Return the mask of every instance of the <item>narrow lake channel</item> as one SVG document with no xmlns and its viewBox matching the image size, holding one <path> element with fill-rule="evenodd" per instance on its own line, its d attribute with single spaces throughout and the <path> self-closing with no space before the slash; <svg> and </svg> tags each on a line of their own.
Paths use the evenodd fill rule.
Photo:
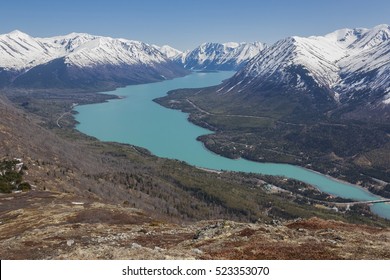
<svg viewBox="0 0 390 280">
<path fill-rule="evenodd" d="M 250 172 L 272 175 L 280 175 L 299 180 L 314 185 L 324 192 L 345 198 L 365 201 L 378 199 L 378 197 L 357 186 L 345 183 L 301 167 L 286 164 L 264 163 L 258 163 L 242 159 L 234 160 L 220 156 L 206 149 L 196 138 L 201 135 L 212 133 L 208 130 L 194 125 L 187 120 L 188 114 L 175 110 L 168 109 L 155 103 L 153 99 L 166 95 L 168 91 L 181 88 L 198 88 L 215 85 L 232 76 L 235 72 L 218 72 L 214 73 L 194 73 L 185 77 L 154 83 L 128 86 L 109 93 L 123 97 L 123 99 L 110 100 L 106 103 L 78 106 L 74 109 L 79 112 L 75 117 L 78 122 L 77 129 L 84 133 L 95 137 L 103 141 L 112 141 L 140 146 L 145 148 L 160 157 L 182 160 L 194 166 L 219 170 Z M 383 217 L 390 219 L 390 203 L 380 203 L 370 206 L 373 212 Z"/>
</svg>

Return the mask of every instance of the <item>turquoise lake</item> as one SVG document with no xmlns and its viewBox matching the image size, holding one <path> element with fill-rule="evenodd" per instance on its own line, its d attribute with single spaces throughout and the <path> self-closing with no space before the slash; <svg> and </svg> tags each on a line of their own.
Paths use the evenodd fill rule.
<svg viewBox="0 0 390 280">
<path fill-rule="evenodd" d="M 234 160 L 222 157 L 206 149 L 201 142 L 195 140 L 199 136 L 213 132 L 192 124 L 187 120 L 188 114 L 175 110 L 168 109 L 153 102 L 154 98 L 166 95 L 168 91 L 180 88 L 199 88 L 218 84 L 223 80 L 232 76 L 235 72 L 218 72 L 214 73 L 196 73 L 183 77 L 156 83 L 129 86 L 115 90 L 109 93 L 123 97 L 123 99 L 115 99 L 105 103 L 76 106 L 76 119 L 79 123 L 76 128 L 84 133 L 95 137 L 103 141 L 112 141 L 140 146 L 145 148 L 160 157 L 182 160 L 194 166 L 220 170 L 251 172 L 272 175 L 280 175 L 299 180 L 314 185 L 324 192 L 346 198 L 358 200 L 374 200 L 379 198 L 357 186 L 341 182 L 315 172 L 296 166 L 286 164 L 258 163 L 242 159 Z M 381 203 L 371 206 L 372 211 L 383 217 L 390 219 L 390 203 Z"/>
</svg>

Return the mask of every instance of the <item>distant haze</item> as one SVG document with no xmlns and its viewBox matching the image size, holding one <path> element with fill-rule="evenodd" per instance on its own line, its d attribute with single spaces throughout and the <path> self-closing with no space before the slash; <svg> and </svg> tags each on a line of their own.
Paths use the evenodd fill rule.
<svg viewBox="0 0 390 280">
<path fill-rule="evenodd" d="M 371 27 L 383 23 L 389 23 L 390 1 L 386 0 L 358 1 L 347 0 L 339 1 L 334 0 L 322 1 L 292 1 L 282 0 L 278 1 L 244 0 L 239 1 L 227 0 L 170 0 L 128 1 L 124 0 L 98 1 L 85 0 L 81 1 L 70 0 L 64 1 L 40 0 L 31 1 L 23 0 L 0 1 L 0 34 L 7 33 L 13 30 L 18 29 L 33 36 L 44 37 L 75 32 L 84 32 L 92 34 L 138 40 L 151 44 L 162 45 L 166 44 L 181 50 L 192 49 L 204 42 L 250 42 L 257 41 L 264 42 L 269 44 L 288 36 L 295 35 L 301 36 L 322 35 L 341 28 Z"/>
</svg>

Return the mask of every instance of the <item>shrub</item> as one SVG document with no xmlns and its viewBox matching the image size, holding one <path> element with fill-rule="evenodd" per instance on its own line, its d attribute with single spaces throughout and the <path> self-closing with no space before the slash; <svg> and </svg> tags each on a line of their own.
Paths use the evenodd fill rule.
<svg viewBox="0 0 390 280">
<path fill-rule="evenodd" d="M 24 192 L 27 191 L 31 190 L 31 186 L 28 182 L 24 182 L 20 184 L 19 185 L 17 188 L 17 190 L 20 190 Z"/>
</svg>

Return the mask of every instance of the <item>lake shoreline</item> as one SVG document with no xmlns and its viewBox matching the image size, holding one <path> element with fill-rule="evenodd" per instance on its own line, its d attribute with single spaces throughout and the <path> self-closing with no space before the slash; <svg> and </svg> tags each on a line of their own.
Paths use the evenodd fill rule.
<svg viewBox="0 0 390 280">
<path fill-rule="evenodd" d="M 294 165 L 289 164 L 289 166 L 296 168 L 300 168 L 305 171 L 314 173 L 318 175 L 323 176 L 334 182 L 337 182 L 354 188 L 358 188 L 365 192 L 368 195 L 374 196 L 380 198 L 380 197 L 371 193 L 366 189 L 360 186 L 354 185 L 348 182 L 323 174 L 316 170 L 308 169 L 304 166 Z M 127 142 L 129 144 L 137 146 L 141 146 L 142 148 L 150 151 L 150 152 L 158 157 L 175 158 L 170 156 L 164 156 L 154 153 L 149 147 L 140 145 L 136 143 Z M 204 168 L 208 170 L 219 170 L 208 166 L 201 166 L 198 164 L 192 162 L 188 162 L 188 160 L 184 160 L 189 164 L 198 167 Z M 115 100 L 120 98 L 119 102 L 125 100 L 129 97 L 122 94 L 114 94 L 112 92 L 110 93 L 117 96 Z M 99 136 L 89 134 L 89 133 L 79 129 L 81 127 L 77 124 L 74 128 L 88 135 L 94 136 L 101 140 L 102 140 Z M 315 184 L 306 181 L 301 179 L 297 179 L 309 184 L 310 184 L 319 189 L 323 192 L 330 193 L 322 190 L 321 188 Z M 151 101 L 152 102 L 165 110 L 174 111 L 176 110 L 169 110 L 170 108 L 163 107 L 163 106 L 153 101 L 153 97 Z M 188 115 L 185 112 L 186 118 L 186 122 L 190 123 L 194 126 L 199 127 L 199 126 L 193 123 L 188 119 Z M 201 146 L 209 153 L 214 153 L 202 144 Z M 141 86 L 149 87 L 154 84 L 156 85 L 156 82 L 151 84 L 145 84 Z M 127 143 L 113 139 L 108 141 L 112 141 L 121 143 Z M 165 96 L 169 90 L 163 92 L 161 96 Z M 76 115 L 78 116 L 73 115 L 76 119 L 80 118 L 80 114 Z M 224 159 L 229 159 L 221 155 L 215 154 Z M 254 164 L 259 164 L 259 162 L 255 161 L 250 161 Z M 253 171 L 238 171 L 240 172 L 244 172 L 253 173 Z M 225 168 L 221 167 L 220 170 L 225 170 Z M 126 87 L 121 90 L 126 91 Z M 268 173 L 256 172 L 259 173 L 266 174 Z M 81 108 L 77 107 L 76 111 Z M 176 158 L 179 160 L 183 160 L 184 159 Z M 199 142 L 195 138 L 194 141 Z M 108 104 L 112 101 L 110 101 L 105 104 Z M 339 195 L 338 195 L 335 196 L 344 197 Z M 232 171 L 236 171 L 238 170 L 229 170 Z M 201 73 L 204 75 L 207 73 Z M 368 198 L 364 200 L 370 200 Z M 183 112 L 178 112 L 181 114 Z M 77 121 L 81 123 L 78 119 Z M 288 175 L 284 177 L 289 177 Z M 185 78 L 190 76 L 186 76 Z M 279 176 L 283 176 L 282 174 Z M 213 133 L 212 131 L 209 132 Z"/>
</svg>

